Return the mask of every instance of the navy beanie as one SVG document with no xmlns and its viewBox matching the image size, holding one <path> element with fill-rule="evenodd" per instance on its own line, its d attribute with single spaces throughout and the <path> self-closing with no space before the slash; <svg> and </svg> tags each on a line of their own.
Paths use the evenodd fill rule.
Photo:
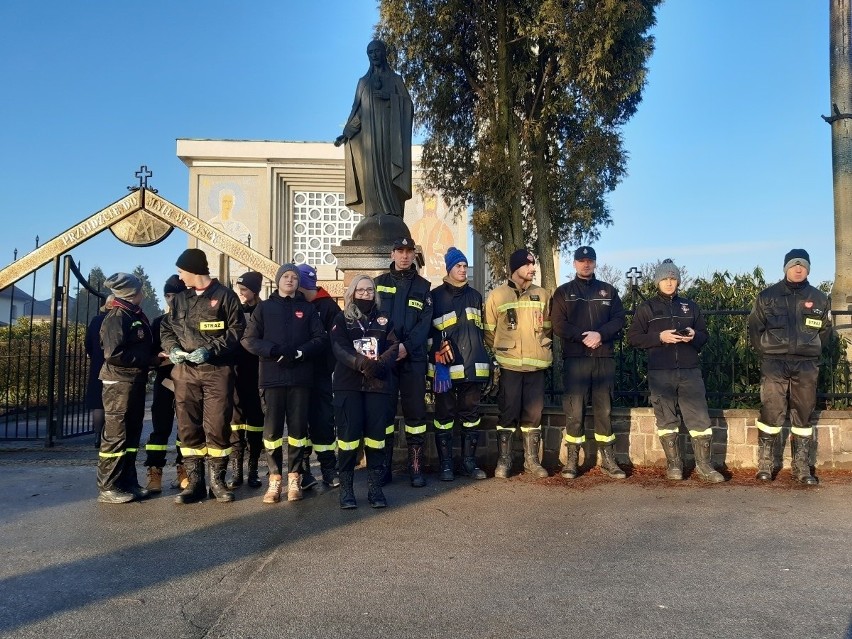
<svg viewBox="0 0 852 639">
<path fill-rule="evenodd" d="M 461 250 L 453 246 L 448 249 L 445 255 L 445 265 L 448 273 L 455 265 L 461 262 L 468 263 L 468 260 Z"/>
<path fill-rule="evenodd" d="M 250 271 L 243 274 L 237 278 L 236 283 L 250 290 L 256 295 L 260 293 L 262 282 L 262 274 L 254 271 Z"/>
<path fill-rule="evenodd" d="M 535 258 L 529 250 L 525 248 L 521 248 L 511 254 L 509 260 L 509 274 L 512 274 L 521 267 L 527 264 L 535 264 Z"/>
<path fill-rule="evenodd" d="M 798 265 L 804 266 L 808 273 L 810 272 L 810 258 L 808 252 L 803 249 L 793 249 L 785 255 L 784 262 L 784 273 L 786 274 L 787 270 L 793 266 Z"/>
</svg>

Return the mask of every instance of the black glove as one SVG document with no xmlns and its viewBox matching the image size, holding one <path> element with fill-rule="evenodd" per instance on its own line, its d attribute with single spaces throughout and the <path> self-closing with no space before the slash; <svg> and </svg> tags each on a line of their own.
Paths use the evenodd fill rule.
<svg viewBox="0 0 852 639">
<path fill-rule="evenodd" d="M 278 358 L 282 356 L 282 350 L 280 346 L 276 345 L 275 345 L 271 348 L 270 353 L 270 358 L 277 360 Z"/>
<path fill-rule="evenodd" d="M 289 364 L 293 362 L 296 358 L 297 349 L 292 346 L 282 346 L 281 349 L 281 363 Z"/>
<path fill-rule="evenodd" d="M 386 377 L 387 373 L 386 367 L 381 363 L 375 360 L 365 358 L 361 363 L 359 369 L 366 377 L 370 378 L 383 379 Z"/>
</svg>

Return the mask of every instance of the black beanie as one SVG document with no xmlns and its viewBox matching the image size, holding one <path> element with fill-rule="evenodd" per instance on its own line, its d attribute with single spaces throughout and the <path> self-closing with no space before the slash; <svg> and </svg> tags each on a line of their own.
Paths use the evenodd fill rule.
<svg viewBox="0 0 852 639">
<path fill-rule="evenodd" d="M 201 249 L 193 248 L 188 248 L 178 258 L 176 262 L 176 266 L 181 269 L 190 273 L 198 275 L 209 275 L 209 270 L 206 255 Z"/>
<path fill-rule="evenodd" d="M 256 295 L 260 293 L 263 277 L 261 273 L 253 271 L 249 271 L 238 277 L 236 281 L 237 284 L 241 285 L 250 290 Z"/>
<path fill-rule="evenodd" d="M 179 276 L 173 273 L 167 280 L 164 286 L 164 294 L 176 294 L 186 290 L 186 287 L 182 280 L 180 280 Z"/>
<path fill-rule="evenodd" d="M 535 264 L 535 259 L 528 249 L 522 247 L 511 254 L 509 260 L 509 275 L 513 274 L 519 268 L 527 264 Z"/>
</svg>

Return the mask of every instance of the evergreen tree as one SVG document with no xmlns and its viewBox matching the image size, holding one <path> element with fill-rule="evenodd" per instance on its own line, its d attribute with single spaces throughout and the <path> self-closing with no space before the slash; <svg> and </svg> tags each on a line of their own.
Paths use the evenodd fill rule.
<svg viewBox="0 0 852 639">
<path fill-rule="evenodd" d="M 140 264 L 133 271 L 133 275 L 137 277 L 142 283 L 142 289 L 144 296 L 141 307 L 145 314 L 150 320 L 164 313 L 160 308 L 160 304 L 156 291 L 152 286 L 149 278 Z"/>
</svg>

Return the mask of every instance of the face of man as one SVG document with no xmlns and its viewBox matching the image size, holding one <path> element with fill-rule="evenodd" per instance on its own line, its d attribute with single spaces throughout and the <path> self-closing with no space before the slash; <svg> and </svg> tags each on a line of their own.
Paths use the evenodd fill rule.
<svg viewBox="0 0 852 639">
<path fill-rule="evenodd" d="M 230 216 L 235 204 L 235 197 L 233 193 L 224 191 L 220 195 L 220 214 L 223 219 L 228 219 Z"/>
<path fill-rule="evenodd" d="M 450 279 L 455 282 L 459 283 L 463 283 L 467 281 L 467 275 L 468 267 L 467 263 L 463 262 L 459 262 L 451 268 L 448 274 Z"/>
<path fill-rule="evenodd" d="M 194 288 L 197 284 L 199 276 L 184 270 L 177 268 L 177 274 L 179 279 L 189 288 Z"/>
<path fill-rule="evenodd" d="M 513 275 L 513 279 L 528 283 L 533 281 L 536 274 L 536 263 L 527 263 L 518 268 Z"/>
<path fill-rule="evenodd" d="M 410 268 L 414 261 L 415 253 L 414 249 L 405 247 L 400 249 L 394 249 L 391 254 L 391 257 L 397 271 L 402 271 Z"/>
<path fill-rule="evenodd" d="M 590 279 L 594 273 L 596 265 L 596 260 L 585 258 L 580 260 L 574 260 L 573 265 L 578 276 L 582 279 Z"/>
<path fill-rule="evenodd" d="M 281 295 L 286 296 L 292 296 L 298 288 L 299 280 L 299 275 L 293 271 L 286 271 L 281 277 L 278 282 L 278 290 Z"/>
<path fill-rule="evenodd" d="M 171 309 L 172 307 L 173 301 L 176 295 L 175 293 L 165 293 L 164 296 L 165 301 L 168 308 Z"/>
<path fill-rule="evenodd" d="M 800 265 L 795 265 L 787 270 L 786 275 L 786 279 L 792 283 L 801 283 L 807 278 L 808 274 L 808 270 L 804 266 Z"/>
<path fill-rule="evenodd" d="M 248 288 L 241 284 L 237 284 L 237 293 L 239 297 L 243 304 L 250 304 L 254 302 L 257 296 L 252 290 Z"/>
<path fill-rule="evenodd" d="M 661 280 L 658 286 L 661 293 L 668 296 L 672 296 L 675 292 L 677 288 L 678 284 L 678 280 L 674 278 L 669 277 Z"/>
<path fill-rule="evenodd" d="M 131 304 L 132 303 L 138 306 L 141 305 L 142 302 L 145 296 L 143 291 L 140 289 L 137 293 L 131 300 Z"/>
<path fill-rule="evenodd" d="M 386 62 L 386 52 L 384 47 L 380 43 L 373 42 L 368 46 L 367 51 L 368 58 L 372 66 L 383 66 Z"/>
</svg>

